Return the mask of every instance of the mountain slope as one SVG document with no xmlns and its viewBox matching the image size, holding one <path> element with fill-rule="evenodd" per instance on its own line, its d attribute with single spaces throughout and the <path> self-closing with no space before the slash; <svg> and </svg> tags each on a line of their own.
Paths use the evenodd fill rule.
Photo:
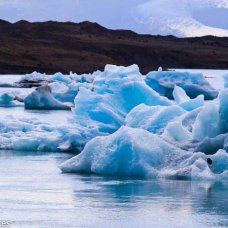
<svg viewBox="0 0 228 228">
<path fill-rule="evenodd" d="M 137 23 L 139 24 L 142 31 L 152 34 L 156 34 L 167 35 L 171 34 L 180 37 L 197 37 L 209 35 L 219 36 L 221 37 L 228 36 L 228 29 L 227 25 L 228 15 L 228 0 L 160 0 L 151 0 L 137 6 L 135 11 L 135 15 Z"/>
<path fill-rule="evenodd" d="M 23 20 L 13 24 L 5 21 L 0 21 L 0 74 L 8 73 L 13 74 L 28 73 L 34 70 L 49 73 L 60 71 L 64 73 L 71 71 L 82 73 L 91 72 L 97 70 L 102 70 L 106 64 L 129 65 L 135 63 L 139 65 L 143 74 L 160 66 L 171 68 L 217 68 L 228 69 L 228 38 L 207 37 L 195 38 L 178 38 L 171 36 L 161 37 L 163 36 L 140 35 L 128 30 L 110 30 L 103 27 L 98 24 L 89 22 L 78 23 L 63 23 L 55 22 L 31 23 Z"/>
</svg>

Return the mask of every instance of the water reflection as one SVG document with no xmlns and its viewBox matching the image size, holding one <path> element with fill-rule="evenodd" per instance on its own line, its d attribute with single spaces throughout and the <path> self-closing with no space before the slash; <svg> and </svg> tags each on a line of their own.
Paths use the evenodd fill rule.
<svg viewBox="0 0 228 228">
<path fill-rule="evenodd" d="M 73 155 L 60 153 L 22 152 L 0 151 L 0 212 L 3 219 L 14 219 L 15 223 L 20 227 L 89 227 L 107 227 L 149 227 L 212 227 L 220 225 L 224 226 L 228 226 L 228 198 L 226 197 L 228 190 L 228 182 L 207 182 L 167 180 L 135 180 L 110 178 L 91 175 L 84 175 L 62 174 L 58 168 L 59 164 Z"/>
</svg>

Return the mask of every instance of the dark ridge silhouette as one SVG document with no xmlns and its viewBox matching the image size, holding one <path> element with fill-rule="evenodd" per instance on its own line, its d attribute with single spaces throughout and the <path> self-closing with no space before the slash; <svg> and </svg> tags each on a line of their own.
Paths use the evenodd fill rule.
<svg viewBox="0 0 228 228">
<path fill-rule="evenodd" d="M 0 74 L 20 74 L 29 73 L 35 71 L 50 73 L 60 72 L 67 73 L 71 71 L 79 73 L 85 73 L 92 72 L 96 70 L 102 70 L 106 64 L 114 64 L 127 66 L 135 63 L 139 65 L 141 72 L 145 74 L 149 71 L 154 70 L 161 66 L 165 68 L 191 68 L 228 69 L 228 37 L 221 38 L 210 36 L 195 38 L 177 38 L 173 36 L 163 36 L 141 35 L 129 30 L 111 30 L 103 27 L 96 23 L 92 23 L 87 21 L 79 23 L 65 22 L 56 22 L 52 21 L 31 23 L 27 21 L 22 20 L 15 23 L 10 23 L 6 21 L 0 20 Z"/>
</svg>

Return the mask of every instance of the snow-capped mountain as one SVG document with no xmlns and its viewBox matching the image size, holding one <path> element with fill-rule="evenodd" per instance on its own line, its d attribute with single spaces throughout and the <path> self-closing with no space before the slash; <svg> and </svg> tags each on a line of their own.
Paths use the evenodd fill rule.
<svg viewBox="0 0 228 228">
<path fill-rule="evenodd" d="M 228 26 L 226 26 L 228 21 L 228 0 L 161 0 L 152 0 L 145 3 L 138 5 L 135 10 L 135 20 L 138 25 L 137 28 L 140 28 L 139 32 L 154 34 L 168 35 L 172 34 L 173 35 L 184 37 L 203 36 L 207 35 L 222 36 L 228 36 Z"/>
</svg>

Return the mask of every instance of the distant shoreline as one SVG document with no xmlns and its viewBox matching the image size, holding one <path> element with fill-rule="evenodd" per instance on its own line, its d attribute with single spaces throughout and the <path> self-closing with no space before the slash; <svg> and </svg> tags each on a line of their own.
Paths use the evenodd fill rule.
<svg viewBox="0 0 228 228">
<path fill-rule="evenodd" d="M 191 38 L 177 38 L 173 36 L 163 36 L 141 35 L 128 30 L 110 30 L 101 26 L 97 23 L 85 22 L 80 23 L 62 22 L 40 22 L 32 23 L 25 21 L 21 21 L 14 23 L 9 23 L 0 19 L 0 74 L 24 74 L 36 71 L 48 74 L 59 72 L 66 74 L 72 71 L 80 74 L 93 72 L 97 70 L 103 70 L 106 64 L 111 64 L 127 66 L 134 64 L 138 64 L 142 73 L 145 74 L 152 70 L 156 70 L 160 65 L 164 68 L 205 69 L 228 69 L 228 37 L 216 37 L 210 36 Z"/>
</svg>

